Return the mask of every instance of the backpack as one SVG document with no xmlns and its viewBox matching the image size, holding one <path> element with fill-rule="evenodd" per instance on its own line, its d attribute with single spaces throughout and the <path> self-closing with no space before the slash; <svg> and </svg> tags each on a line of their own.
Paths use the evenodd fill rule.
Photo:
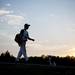
<svg viewBox="0 0 75 75">
<path fill-rule="evenodd" d="M 21 45 L 23 41 L 22 38 L 24 30 L 21 30 L 21 32 L 17 34 L 16 33 L 15 39 L 14 39 L 17 44 L 18 42 L 19 47 Z"/>
<path fill-rule="evenodd" d="M 14 39 L 16 43 L 18 43 L 20 45 L 22 43 L 20 34 L 16 34 L 15 39 Z"/>
</svg>

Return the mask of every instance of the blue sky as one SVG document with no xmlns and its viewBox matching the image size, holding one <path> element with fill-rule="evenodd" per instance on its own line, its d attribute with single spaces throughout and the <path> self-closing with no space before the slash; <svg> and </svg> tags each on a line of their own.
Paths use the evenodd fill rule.
<svg viewBox="0 0 75 75">
<path fill-rule="evenodd" d="M 35 42 L 28 41 L 27 44 L 27 52 L 28 56 L 39 56 L 43 54 L 45 55 L 49 55 L 64 56 L 71 55 L 75 56 L 75 0 L 0 0 L 0 53 L 7 51 L 5 50 L 9 50 L 9 52 L 15 56 L 17 56 L 17 55 L 19 48 L 17 44 L 16 44 L 14 40 L 15 34 L 19 32 L 23 27 L 23 26 L 25 23 L 29 23 L 31 25 L 28 31 L 30 36 L 35 39 Z"/>
</svg>

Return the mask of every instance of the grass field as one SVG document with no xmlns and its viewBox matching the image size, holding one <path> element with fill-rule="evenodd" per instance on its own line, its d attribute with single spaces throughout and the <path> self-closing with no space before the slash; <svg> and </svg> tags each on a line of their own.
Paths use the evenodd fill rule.
<svg viewBox="0 0 75 75">
<path fill-rule="evenodd" d="M 32 64 L 0 64 L 0 74 L 11 74 L 9 75 L 14 74 L 19 74 L 23 75 L 21 74 L 26 75 L 75 75 L 75 67 L 71 67 L 70 65 L 70 67 L 66 66 L 68 67 L 62 66 L 54 66 L 56 67 L 47 65 L 42 65 L 34 64 L 36 65 Z"/>
</svg>

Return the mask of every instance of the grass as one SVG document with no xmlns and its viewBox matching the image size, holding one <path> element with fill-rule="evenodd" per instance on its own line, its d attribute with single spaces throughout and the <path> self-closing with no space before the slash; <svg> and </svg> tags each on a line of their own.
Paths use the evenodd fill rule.
<svg viewBox="0 0 75 75">
<path fill-rule="evenodd" d="M 36 65 L 32 64 L 0 64 L 0 73 L 4 74 L 2 73 L 9 74 L 18 74 L 31 75 L 75 75 L 75 67 L 71 66 L 73 67 L 69 66 L 64 67 L 66 66 L 54 66 L 44 65 L 34 64 Z"/>
</svg>

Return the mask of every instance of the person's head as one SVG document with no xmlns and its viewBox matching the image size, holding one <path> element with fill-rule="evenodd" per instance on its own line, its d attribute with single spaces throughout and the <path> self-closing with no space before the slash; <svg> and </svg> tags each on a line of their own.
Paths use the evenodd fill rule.
<svg viewBox="0 0 75 75">
<path fill-rule="evenodd" d="M 26 30 L 28 29 L 30 25 L 29 24 L 25 24 L 24 27 L 25 31 Z"/>
</svg>

